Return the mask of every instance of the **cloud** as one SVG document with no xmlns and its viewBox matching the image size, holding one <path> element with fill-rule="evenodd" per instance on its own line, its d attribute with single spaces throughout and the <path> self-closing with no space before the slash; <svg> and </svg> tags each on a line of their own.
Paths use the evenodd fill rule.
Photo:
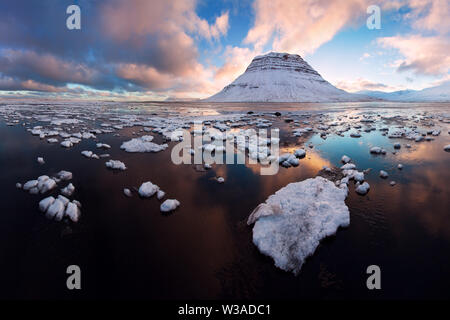
<svg viewBox="0 0 450 320">
<path fill-rule="evenodd" d="M 448 73 L 450 70 L 450 55 L 448 54 L 450 51 L 450 39 L 445 36 L 433 36 L 427 37 L 419 35 L 412 35 L 408 36 L 397 36 L 380 38 L 377 40 L 379 44 L 386 48 L 396 48 L 405 58 L 397 62 L 398 66 L 397 70 L 400 72 L 410 70 L 417 74 L 434 75 L 440 75 Z"/>
<path fill-rule="evenodd" d="M 49 90 L 65 87 L 68 83 L 85 85 L 94 90 L 113 90 L 125 92 L 140 90 L 144 92 L 165 90 L 175 93 L 194 89 L 191 83 L 199 83 L 199 94 L 209 94 L 214 85 L 206 81 L 212 81 L 212 73 L 199 62 L 198 41 L 205 39 L 211 43 L 216 43 L 229 31 L 229 15 L 228 10 L 214 17 L 211 23 L 196 14 L 197 0 L 151 0 L 114 0 L 106 2 L 77 1 L 81 8 L 82 20 L 82 30 L 70 31 L 65 27 L 65 9 L 72 1 L 62 0 L 51 4 L 39 1 L 27 2 L 25 11 L 25 3 L 0 2 L 0 70 L 3 87 L 24 89 Z"/>
<path fill-rule="evenodd" d="M 374 82 L 363 78 L 359 78 L 354 81 L 340 80 L 335 83 L 335 86 L 346 91 L 351 92 L 355 92 L 365 90 L 383 91 L 388 92 L 404 89 L 403 87 L 398 87 L 390 86 L 386 84 Z"/>
<path fill-rule="evenodd" d="M 271 45 L 272 49 L 279 51 L 285 51 L 291 53 L 307 54 L 313 52 L 324 43 L 332 39 L 337 32 L 348 26 L 356 26 L 361 23 L 366 15 L 366 10 L 371 1 L 365 0 L 341 0 L 337 1 L 319 0 L 315 1 L 309 0 L 296 0 L 292 1 L 278 0 L 255 0 L 254 4 L 255 16 L 255 22 L 253 27 L 249 31 L 243 43 L 254 45 L 257 50 L 263 48 L 267 45 Z"/>
</svg>

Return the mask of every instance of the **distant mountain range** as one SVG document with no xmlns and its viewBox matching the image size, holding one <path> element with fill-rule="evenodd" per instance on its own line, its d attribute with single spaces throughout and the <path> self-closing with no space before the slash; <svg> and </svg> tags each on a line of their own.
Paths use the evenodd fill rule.
<svg viewBox="0 0 450 320">
<path fill-rule="evenodd" d="M 391 101 L 419 102 L 450 102 L 450 81 L 442 84 L 438 86 L 432 87 L 417 91 L 415 90 L 406 90 L 391 92 L 374 91 L 370 91 L 366 90 L 357 92 L 359 94 L 368 96 L 379 99 Z"/>
<path fill-rule="evenodd" d="M 353 94 L 337 88 L 327 81 L 303 59 L 299 55 L 284 53 L 271 52 L 267 54 L 255 57 L 247 68 L 245 72 L 216 94 L 204 100 L 208 102 L 343 102 L 384 100 L 395 101 L 450 101 L 450 81 L 439 86 L 418 91 L 408 90 L 388 93 L 379 91 L 360 91 Z"/>
</svg>

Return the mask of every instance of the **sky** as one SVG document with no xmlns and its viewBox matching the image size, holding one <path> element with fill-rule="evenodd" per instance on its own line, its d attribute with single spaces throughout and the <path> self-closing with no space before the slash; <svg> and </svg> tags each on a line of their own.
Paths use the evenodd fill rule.
<svg viewBox="0 0 450 320">
<path fill-rule="evenodd" d="M 328 81 L 339 88 L 352 92 L 367 90 L 393 91 L 408 89 L 418 90 L 450 81 L 450 1 L 444 0 L 204 0 L 114 0 L 109 1 L 67 0 L 2 0 L 0 4 L 0 98 L 82 99 L 119 100 L 152 100 L 205 98 L 219 91 L 243 72 L 254 57 L 272 51 L 299 54 Z M 80 9 L 80 29 L 68 29 L 66 23 L 70 15 L 65 12 L 69 5 L 77 5 Z M 370 15 L 366 9 L 373 4 L 380 8 L 381 29 L 369 29 L 366 22 Z"/>
</svg>

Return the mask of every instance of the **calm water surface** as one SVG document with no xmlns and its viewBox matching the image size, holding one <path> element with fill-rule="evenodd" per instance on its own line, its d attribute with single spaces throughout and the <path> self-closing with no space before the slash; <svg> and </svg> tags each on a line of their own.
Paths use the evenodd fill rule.
<svg viewBox="0 0 450 320">
<path fill-rule="evenodd" d="M 171 147 L 157 154 L 130 154 L 119 149 L 122 142 L 128 140 L 137 127 L 120 130 L 120 137 L 105 133 L 96 140 L 85 140 L 69 149 L 49 144 L 30 134 L 22 125 L 8 126 L 0 120 L 0 191 L 0 298 L 17 298 L 142 298 L 165 299 L 264 298 L 284 299 L 317 298 L 324 299 L 339 298 L 450 298 L 450 192 L 449 153 L 443 151 L 443 146 L 450 143 L 449 124 L 441 123 L 442 132 L 434 141 L 418 143 L 388 138 L 378 130 L 363 134 L 361 139 L 331 135 L 324 139 L 315 134 L 300 138 L 292 137 L 289 124 L 274 119 L 274 127 L 281 127 L 281 148 L 288 150 L 304 146 L 308 156 L 295 168 L 281 168 L 276 176 L 260 176 L 258 166 L 242 165 L 215 165 L 212 170 L 200 172 L 192 165 L 174 165 L 170 158 Z M 316 176 L 323 166 L 339 166 L 342 154 L 350 156 L 359 167 L 373 169 L 365 176 L 372 189 L 366 196 L 356 195 L 352 182 L 346 203 L 350 210 L 350 227 L 338 230 L 336 235 L 321 242 L 314 255 L 308 259 L 298 276 L 276 269 L 271 258 L 262 255 L 252 243 L 251 230 L 245 222 L 252 210 L 269 196 L 287 184 Z M 291 105 L 238 105 L 156 104 L 140 105 L 130 112 L 159 112 L 173 108 L 185 113 L 201 109 L 207 114 L 253 110 L 285 112 L 299 110 L 327 113 L 444 112 L 450 113 L 450 105 L 372 104 Z M 15 182 L 24 182 L 43 174 L 54 174 L 62 169 L 74 172 L 73 183 L 76 187 L 75 197 L 83 204 L 80 223 L 72 224 L 51 221 L 38 211 L 37 204 L 42 196 L 32 195 L 15 188 Z M 181 201 L 181 207 L 172 214 L 161 214 L 158 199 L 126 198 L 122 191 L 124 187 L 134 188 L 149 180 L 160 186 L 168 196 Z M 110 144 L 111 159 L 117 159 L 126 163 L 128 170 L 121 172 L 106 170 L 103 160 L 86 159 L 79 154 L 83 150 L 97 150 L 95 144 L 99 141 Z M 72 264 L 80 265 L 82 272 L 82 291 L 73 292 L 66 289 L 66 267 Z M 373 264 L 380 265 L 382 272 L 382 290 L 373 292 L 366 289 L 366 267 Z M 367 151 L 374 145 L 386 148 L 388 155 L 373 156 Z M 412 149 L 403 148 L 393 156 L 393 143 L 398 141 L 403 145 L 411 143 Z M 379 179 L 378 172 L 382 169 L 390 173 L 387 180 Z M 36 161 L 37 156 L 43 156 L 47 164 L 39 165 Z M 222 175 L 227 182 L 219 184 L 213 179 Z M 396 169 L 397 163 L 405 165 L 402 171 Z M 388 184 L 391 180 L 398 182 L 393 188 Z M 155 142 L 162 142 L 161 137 L 156 135 Z"/>
</svg>

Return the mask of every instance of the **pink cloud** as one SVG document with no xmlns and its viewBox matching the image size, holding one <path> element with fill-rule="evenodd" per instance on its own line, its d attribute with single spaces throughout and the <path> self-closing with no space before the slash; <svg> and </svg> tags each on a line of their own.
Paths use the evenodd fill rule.
<svg viewBox="0 0 450 320">
<path fill-rule="evenodd" d="M 377 42 L 386 48 L 396 48 L 405 58 L 399 62 L 398 71 L 412 70 L 417 73 L 432 75 L 440 75 L 448 73 L 450 70 L 450 38 L 443 36 L 434 36 L 426 37 L 418 35 L 414 35 L 410 36 L 399 36 L 379 38 Z"/>
<path fill-rule="evenodd" d="M 364 20 L 361 18 L 366 16 L 366 10 L 372 1 L 368 0 L 346 0 L 336 1 L 320 0 L 316 1 L 306 0 L 285 1 L 283 0 L 255 0 L 254 7 L 256 17 L 254 26 L 249 31 L 244 41 L 247 44 L 253 44 L 256 49 L 261 49 L 272 41 L 272 48 L 277 51 L 285 51 L 291 53 L 297 53 L 304 54 L 313 52 L 324 43 L 332 39 L 336 33 L 345 27 L 351 25 L 356 25 Z"/>
</svg>

